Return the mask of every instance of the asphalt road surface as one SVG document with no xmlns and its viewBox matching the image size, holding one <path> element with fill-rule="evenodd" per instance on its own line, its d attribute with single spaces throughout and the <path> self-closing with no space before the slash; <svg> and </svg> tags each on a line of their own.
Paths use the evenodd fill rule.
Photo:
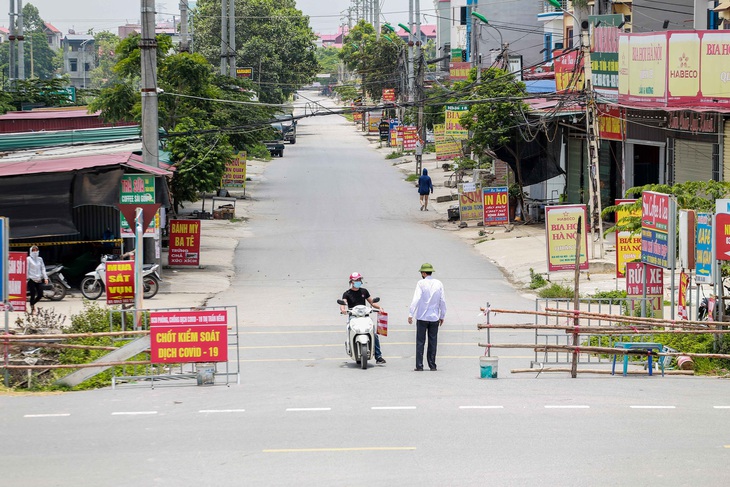
<svg viewBox="0 0 730 487">
<path fill-rule="evenodd" d="M 297 144 L 271 163 L 256 190 L 250 237 L 242 240 L 236 253 L 236 277 L 231 287 L 208 304 L 238 306 L 241 333 L 241 385 L 207 387 L 185 386 L 135 387 L 48 396 L 0 397 L 0 428 L 3 453 L 0 457 L 0 485 L 15 486 L 260 486 L 480 486 L 484 485 L 547 486 L 685 485 L 726 486 L 730 481 L 730 381 L 708 378 L 621 376 L 511 375 L 509 368 L 528 366 L 532 355 L 525 351 L 500 351 L 500 379 L 480 380 L 477 343 L 485 337 L 476 328 L 478 308 L 488 301 L 500 308 L 534 309 L 534 303 L 516 294 L 495 268 L 451 231 L 434 228 L 433 222 L 445 216 L 419 210 L 417 190 L 340 117 L 332 115 L 300 121 Z M 390 334 L 381 341 L 387 363 L 362 370 L 344 354 L 345 326 L 335 301 L 348 286 L 347 276 L 355 270 L 365 275 L 365 285 L 390 314 Z M 446 289 L 449 312 L 439 335 L 438 372 L 414 372 L 414 329 L 405 321 L 421 263 L 431 262 Z M 530 333 L 494 331 L 496 341 L 529 343 Z"/>
</svg>

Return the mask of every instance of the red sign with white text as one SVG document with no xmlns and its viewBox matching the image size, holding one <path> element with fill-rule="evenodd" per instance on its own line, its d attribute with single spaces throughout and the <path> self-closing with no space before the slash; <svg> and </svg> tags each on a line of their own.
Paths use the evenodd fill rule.
<svg viewBox="0 0 730 487">
<path fill-rule="evenodd" d="M 717 260 L 721 260 L 725 261 L 730 260 L 730 214 L 724 213 L 719 213 L 715 215 L 716 220 L 713 228 L 715 231 L 715 247 Z"/>
<path fill-rule="evenodd" d="M 646 191 L 642 193 L 642 228 L 667 232 L 669 227 L 669 195 L 655 192 Z"/>
<path fill-rule="evenodd" d="M 193 266 L 198 266 L 199 262 L 201 231 L 201 227 L 200 220 L 170 220 L 170 227 L 168 261 L 168 265 Z"/>
<path fill-rule="evenodd" d="M 396 101 L 396 97 L 395 90 L 394 88 L 383 88 L 382 93 L 382 102 L 385 103 L 393 103 Z"/>
<path fill-rule="evenodd" d="M 228 349 L 227 330 L 227 310 L 204 310 L 202 311 L 180 311 L 150 312 L 150 346 L 152 363 L 226 362 Z"/>
<path fill-rule="evenodd" d="M 646 296 L 651 303 L 654 318 L 663 318 L 663 281 L 664 269 L 660 267 L 638 262 L 628 262 L 626 265 L 626 285 L 627 297 L 632 298 L 641 298 L 644 294 L 644 269 L 646 269 Z"/>
<path fill-rule="evenodd" d="M 12 311 L 19 312 L 25 312 L 27 304 L 27 254 L 24 252 L 8 252 L 8 301 L 12 307 Z M 0 303 L 0 310 L 4 309 L 2 303 Z"/>
<path fill-rule="evenodd" d="M 416 144 L 417 139 L 418 141 L 418 135 L 417 128 L 412 126 L 404 126 L 402 132 L 403 151 L 411 150 L 415 150 Z"/>
<path fill-rule="evenodd" d="M 134 304 L 134 261 L 106 261 L 105 285 L 107 305 L 128 304 Z"/>
</svg>

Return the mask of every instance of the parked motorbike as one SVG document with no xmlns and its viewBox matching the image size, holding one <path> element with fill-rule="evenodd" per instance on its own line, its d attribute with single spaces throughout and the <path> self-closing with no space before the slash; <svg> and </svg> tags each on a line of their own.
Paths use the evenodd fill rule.
<svg viewBox="0 0 730 487">
<path fill-rule="evenodd" d="M 87 273 L 80 286 L 81 292 L 84 297 L 91 300 L 95 300 L 99 298 L 105 290 L 104 285 L 106 278 L 106 262 L 109 260 L 114 260 L 117 256 L 107 254 L 102 256 L 101 262 L 94 271 Z M 155 264 L 145 264 L 143 267 L 143 274 L 144 298 L 149 299 L 155 296 L 159 289 L 159 284 L 161 279 L 157 271 L 159 265 Z"/>
<path fill-rule="evenodd" d="M 59 264 L 46 266 L 46 272 L 48 279 L 49 289 L 43 289 L 43 297 L 53 301 L 59 301 L 64 299 L 70 286 L 61 271 L 65 268 L 60 263 Z M 29 295 L 30 291 L 28 289 L 27 294 Z"/>
<path fill-rule="evenodd" d="M 348 317 L 347 332 L 345 347 L 347 354 L 360 365 L 362 369 L 367 369 L 367 364 L 369 359 L 373 358 L 375 338 L 375 327 L 370 315 L 378 311 L 371 307 L 363 305 L 359 305 L 347 310 Z M 341 305 L 347 305 L 346 301 L 338 298 L 337 303 Z M 379 298 L 375 297 L 372 302 L 376 303 L 379 302 Z"/>
</svg>

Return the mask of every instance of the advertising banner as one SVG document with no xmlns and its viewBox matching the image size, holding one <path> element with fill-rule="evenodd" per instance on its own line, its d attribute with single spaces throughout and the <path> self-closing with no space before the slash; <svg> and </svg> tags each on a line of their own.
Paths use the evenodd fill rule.
<svg viewBox="0 0 730 487">
<path fill-rule="evenodd" d="M 715 235 L 714 239 L 715 245 L 715 258 L 718 260 L 725 261 L 730 260 L 730 214 L 726 213 L 719 213 L 715 215 L 715 223 L 714 227 L 715 231 Z"/>
<path fill-rule="evenodd" d="M 24 252 L 8 252 L 7 271 L 7 280 L 6 284 L 8 293 L 8 301 L 14 312 L 25 312 L 27 304 L 27 256 L 29 255 Z M 0 310 L 4 309 L 0 303 Z"/>
<path fill-rule="evenodd" d="M 700 89 L 701 93 L 699 103 L 704 106 L 715 106 L 719 104 L 727 107 L 730 103 L 730 68 L 727 63 L 730 58 L 730 30 L 703 31 L 700 52 L 700 62 L 701 68 Z"/>
<path fill-rule="evenodd" d="M 415 150 L 417 139 L 418 141 L 418 135 L 417 128 L 413 126 L 407 126 L 403 127 L 402 136 L 402 141 L 403 151 Z"/>
<path fill-rule="evenodd" d="M 150 204 L 155 203 L 155 176 L 147 174 L 124 174 L 121 180 L 120 203 L 125 204 Z"/>
<path fill-rule="evenodd" d="M 652 313 L 651 316 L 655 318 L 663 318 L 663 269 L 659 267 L 638 262 L 627 263 L 627 274 L 626 285 L 627 297 L 632 298 L 642 298 L 644 295 L 644 270 L 646 267 L 646 296 L 651 304 Z M 632 307 L 636 308 L 636 303 Z"/>
<path fill-rule="evenodd" d="M 598 104 L 598 114 L 599 136 L 601 140 L 611 140 L 622 141 L 626 132 L 625 128 L 626 120 L 625 109 L 612 105 Z"/>
<path fill-rule="evenodd" d="M 669 32 L 667 64 L 668 78 L 668 86 L 667 101 L 669 105 L 673 105 L 685 103 L 694 103 L 698 101 L 700 93 L 700 38 L 697 32 Z"/>
<path fill-rule="evenodd" d="M 106 299 L 107 305 L 134 304 L 134 260 L 127 261 L 107 261 L 105 277 Z"/>
<path fill-rule="evenodd" d="M 449 76 L 450 80 L 455 81 L 460 81 L 467 80 L 471 69 L 471 63 L 467 62 L 449 62 Z"/>
<path fill-rule="evenodd" d="M 446 106 L 445 115 L 445 135 L 448 139 L 450 136 L 460 140 L 468 137 L 468 131 L 460 125 L 460 119 L 463 114 L 468 111 L 468 107 L 463 105 L 451 105 Z"/>
<path fill-rule="evenodd" d="M 713 247 L 712 214 L 708 213 L 696 213 L 696 230 L 695 240 L 696 244 L 695 261 L 695 281 L 700 284 L 711 284 L 713 281 L 713 257 L 712 253 Z"/>
<path fill-rule="evenodd" d="M 458 184 L 459 200 L 460 220 L 463 221 L 475 220 L 482 221 L 483 217 L 482 190 L 481 183 L 470 182 L 472 183 L 462 183 Z"/>
<path fill-rule="evenodd" d="M 561 205 L 559 206 L 549 206 L 545 208 L 548 271 L 573 270 L 575 266 L 576 244 L 575 245 L 578 227 L 578 219 L 581 218 L 582 236 L 580 240 L 579 263 L 581 271 L 589 268 L 587 253 L 587 218 L 586 205 Z"/>
<path fill-rule="evenodd" d="M 642 195 L 642 227 L 641 236 L 642 240 L 641 255 L 642 262 L 666 268 L 673 267 L 675 258 L 674 251 L 675 247 L 674 222 L 675 214 L 673 201 L 667 194 L 645 191 Z"/>
<path fill-rule="evenodd" d="M 666 99 L 666 72 L 667 32 L 660 33 L 621 35 L 619 39 L 619 101 L 630 101 L 649 104 L 663 103 Z"/>
<path fill-rule="evenodd" d="M 381 121 L 381 118 L 369 113 L 368 116 L 368 133 L 376 134 L 379 133 L 379 125 Z"/>
<path fill-rule="evenodd" d="M 564 54 L 562 50 L 555 50 L 553 54 L 554 56 L 554 66 L 556 86 L 557 92 L 572 92 L 584 90 L 584 74 L 582 60 L 580 65 L 577 65 L 577 50 L 572 50 Z"/>
<path fill-rule="evenodd" d="M 679 266 L 683 269 L 693 269 L 695 266 L 695 255 L 696 251 L 695 246 L 696 210 L 689 210 L 683 209 L 679 210 L 678 221 L 679 229 L 678 248 Z"/>
<path fill-rule="evenodd" d="M 483 188 L 482 192 L 483 204 L 483 221 L 484 225 L 503 225 L 509 223 L 509 207 L 508 188 L 506 187 L 497 187 Z"/>
<path fill-rule="evenodd" d="M 396 95 L 395 90 L 394 88 L 383 88 L 382 91 L 382 102 L 385 103 L 395 103 L 396 99 Z"/>
<path fill-rule="evenodd" d="M 0 304 L 4 304 L 8 298 L 8 260 L 9 242 L 8 219 L 0 216 Z"/>
<path fill-rule="evenodd" d="M 625 277 L 626 262 L 640 261 L 641 257 L 641 237 L 640 235 L 625 231 L 620 232 L 616 231 L 616 277 L 621 278 Z M 637 200 L 616 200 L 615 203 L 619 208 L 616 213 L 616 218 L 617 224 L 622 224 L 624 220 L 630 217 L 641 217 L 641 210 L 631 211 L 621 207 L 626 207 Z"/>
<path fill-rule="evenodd" d="M 601 53 L 595 52 L 591 54 L 592 80 L 595 88 L 609 90 L 616 93 L 618 89 L 618 69 L 619 63 L 618 56 L 618 52 L 612 53 Z"/>
<path fill-rule="evenodd" d="M 238 151 L 231 160 L 226 163 L 221 185 L 224 187 L 236 187 L 245 188 L 247 164 L 247 155 L 246 151 Z"/>
<path fill-rule="evenodd" d="M 390 129 L 390 147 L 396 148 L 400 148 L 402 139 L 403 127 L 400 125 Z"/>
<path fill-rule="evenodd" d="M 253 68 L 251 67 L 237 67 L 236 70 L 236 77 L 238 78 L 242 78 L 251 79 L 253 76 Z"/>
<path fill-rule="evenodd" d="M 354 111 L 353 114 L 353 121 L 356 122 L 362 122 L 363 117 L 363 113 L 360 111 Z"/>
<path fill-rule="evenodd" d="M 163 312 L 155 311 L 150 312 L 150 362 L 155 363 L 189 363 L 212 362 L 226 362 L 228 349 L 227 330 L 227 310 L 205 310 L 203 311 L 167 311 Z"/>
<path fill-rule="evenodd" d="M 200 220 L 170 220 L 170 226 L 168 260 L 168 265 L 173 266 L 199 266 L 200 262 L 200 250 L 201 228 Z"/>
<path fill-rule="evenodd" d="M 461 142 L 451 137 L 446 138 L 445 131 L 445 124 L 434 124 L 434 136 L 436 152 L 436 158 L 438 161 L 451 160 L 461 155 Z"/>
<path fill-rule="evenodd" d="M 687 296 L 689 288 L 690 281 L 690 277 L 688 273 L 682 271 L 680 274 L 679 288 L 678 303 L 678 313 L 679 319 L 689 320 L 689 309 Z"/>
</svg>

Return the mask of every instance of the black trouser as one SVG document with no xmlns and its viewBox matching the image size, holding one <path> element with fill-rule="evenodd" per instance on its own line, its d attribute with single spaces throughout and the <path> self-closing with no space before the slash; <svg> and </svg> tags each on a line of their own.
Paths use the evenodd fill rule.
<svg viewBox="0 0 730 487">
<path fill-rule="evenodd" d="M 427 321 L 417 320 L 416 324 L 417 328 L 416 343 L 416 369 L 423 369 L 423 354 L 426 337 L 428 335 L 427 362 L 430 369 L 436 369 L 437 338 L 439 326 L 439 321 Z"/>
<path fill-rule="evenodd" d="M 39 283 L 29 279 L 27 284 L 30 295 L 30 305 L 33 306 L 43 297 L 43 293 L 42 282 Z"/>
</svg>

